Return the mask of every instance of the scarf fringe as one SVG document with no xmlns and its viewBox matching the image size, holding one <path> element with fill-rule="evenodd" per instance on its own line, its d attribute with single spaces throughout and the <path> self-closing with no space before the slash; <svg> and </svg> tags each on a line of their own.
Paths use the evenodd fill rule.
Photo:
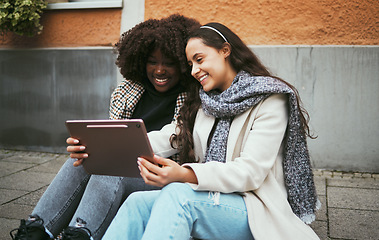
<svg viewBox="0 0 379 240">
<path fill-rule="evenodd" d="M 315 221 L 315 217 L 316 218 L 314 213 L 310 214 L 307 214 L 302 216 L 301 219 L 304 223 L 308 224 L 308 225 Z"/>
<path fill-rule="evenodd" d="M 214 205 L 219 205 L 220 203 L 220 192 L 211 192 L 210 190 L 208 197 L 208 199 L 211 199 L 214 203 Z"/>
<path fill-rule="evenodd" d="M 311 213 L 309 214 L 305 214 L 300 217 L 301 220 L 305 223 L 309 225 L 310 224 L 315 221 L 316 217 L 315 213 Z M 315 211 L 317 211 L 321 209 L 322 205 L 319 199 L 317 199 L 315 208 L 316 207 Z"/>
<path fill-rule="evenodd" d="M 316 205 L 316 211 L 321 209 L 322 205 L 320 200 L 317 198 Z"/>
</svg>

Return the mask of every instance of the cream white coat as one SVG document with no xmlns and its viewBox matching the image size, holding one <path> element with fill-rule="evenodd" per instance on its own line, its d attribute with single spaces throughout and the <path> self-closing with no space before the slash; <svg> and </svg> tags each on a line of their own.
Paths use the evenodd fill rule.
<svg viewBox="0 0 379 240">
<path fill-rule="evenodd" d="M 256 240 L 304 240 L 319 239 L 312 229 L 298 218 L 292 211 L 287 199 L 287 194 L 284 182 L 282 162 L 283 150 L 283 142 L 288 120 L 288 105 L 286 96 L 281 94 L 275 94 L 263 101 L 255 107 L 235 117 L 231 125 L 228 138 L 226 163 L 216 162 L 184 164 L 193 169 L 198 180 L 198 184 L 190 184 L 193 189 L 199 191 L 212 191 L 226 193 L 237 192 L 244 196 L 245 203 L 247 208 L 250 228 Z M 205 114 L 200 108 L 197 114 L 193 133 L 195 154 L 198 159 L 203 162 L 206 153 L 208 137 L 214 124 L 215 118 Z M 166 158 L 177 151 L 172 149 L 168 139 L 176 128 L 175 124 L 168 124 L 162 130 L 149 133 L 149 137 L 155 154 Z"/>
</svg>

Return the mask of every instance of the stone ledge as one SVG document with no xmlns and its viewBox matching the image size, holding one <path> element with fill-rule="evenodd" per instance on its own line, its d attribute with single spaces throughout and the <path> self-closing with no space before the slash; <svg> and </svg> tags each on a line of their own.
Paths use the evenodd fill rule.
<svg viewBox="0 0 379 240">
<path fill-rule="evenodd" d="M 379 179 L 379 173 L 374 173 L 356 172 L 352 172 L 336 171 L 321 169 L 313 169 L 314 176 L 319 176 L 329 178 L 368 178 Z"/>
</svg>

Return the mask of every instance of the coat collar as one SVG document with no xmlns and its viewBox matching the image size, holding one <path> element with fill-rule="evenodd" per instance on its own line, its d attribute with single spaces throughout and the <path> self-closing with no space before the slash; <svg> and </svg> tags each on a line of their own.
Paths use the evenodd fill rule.
<svg viewBox="0 0 379 240">
<path fill-rule="evenodd" d="M 246 132 L 250 131 L 251 126 L 254 120 L 251 116 L 254 108 L 253 107 L 241 114 L 236 116 L 233 120 L 230 129 L 227 145 L 227 152 L 226 161 L 229 161 L 236 157 L 235 151 L 239 152 L 239 149 L 236 149 L 237 142 L 247 140 L 245 139 L 239 139 L 240 137 L 247 136 Z M 205 159 L 205 155 L 207 147 L 207 140 L 210 133 L 215 122 L 215 117 L 206 115 L 204 111 L 200 108 L 195 121 L 197 126 L 195 127 L 196 131 L 193 136 L 194 137 L 194 141 L 199 143 L 200 149 L 195 149 L 196 156 L 203 160 Z"/>
</svg>

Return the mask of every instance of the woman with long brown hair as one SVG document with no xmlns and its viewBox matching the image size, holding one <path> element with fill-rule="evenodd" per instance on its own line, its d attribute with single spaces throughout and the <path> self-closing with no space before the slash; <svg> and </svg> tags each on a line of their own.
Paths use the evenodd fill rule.
<svg viewBox="0 0 379 240">
<path fill-rule="evenodd" d="M 272 76 L 236 34 L 222 24 L 210 23 L 201 27 L 191 34 L 186 47 L 186 53 L 189 64 L 192 68 L 192 75 L 201 85 L 199 91 L 191 94 L 182 108 L 177 122 L 166 126 L 160 130 L 148 133 L 155 153 L 154 163 L 139 157 L 138 162 L 141 174 L 146 183 L 155 186 L 163 187 L 162 190 L 132 193 L 122 206 L 102 239 L 187 239 L 191 236 L 200 239 L 300 239 L 319 239 L 307 224 L 314 220 L 318 201 L 315 190 L 306 139 L 309 134 L 306 111 L 301 108 L 298 94 L 295 88 L 279 78 Z M 180 152 L 181 165 L 165 157 L 176 152 Z"/>
</svg>

